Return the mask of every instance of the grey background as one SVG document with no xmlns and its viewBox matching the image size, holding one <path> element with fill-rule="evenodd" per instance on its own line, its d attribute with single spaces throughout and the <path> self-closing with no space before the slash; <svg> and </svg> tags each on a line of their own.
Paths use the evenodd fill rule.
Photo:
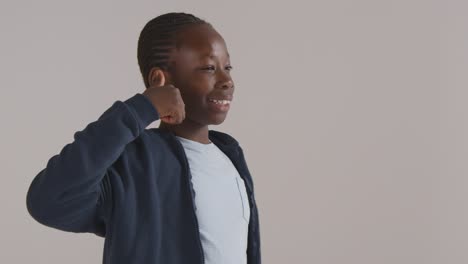
<svg viewBox="0 0 468 264">
<path fill-rule="evenodd" d="M 74 1 L 0 1 L 0 77 L 1 159 L 2 163 L 1 188 L 0 263 L 101 263 L 103 239 L 91 234 L 68 233 L 42 226 L 30 217 L 25 206 L 26 191 L 33 178 L 64 145 L 72 141 L 74 133 L 93 121 L 116 100 L 124 100 L 144 89 L 136 61 L 136 48 L 139 32 L 148 20 L 164 12 L 183 11 L 192 13 L 211 22 L 224 37 L 231 52 L 236 99 L 224 124 L 209 128 L 229 132 L 241 142 L 254 179 L 260 216 L 263 263 L 283 263 L 360 264 L 468 263 L 468 185 L 466 160 L 468 153 L 467 91 L 468 81 L 468 21 L 466 1 L 364 1 Z"/>
</svg>

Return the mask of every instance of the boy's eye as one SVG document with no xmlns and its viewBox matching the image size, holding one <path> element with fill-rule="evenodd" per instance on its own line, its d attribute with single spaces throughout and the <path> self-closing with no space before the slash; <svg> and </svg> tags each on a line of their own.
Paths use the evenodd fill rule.
<svg viewBox="0 0 468 264">
<path fill-rule="evenodd" d="M 202 70 L 206 70 L 211 71 L 215 70 L 215 66 L 207 66 L 203 68 L 202 69 Z M 233 69 L 234 68 L 230 65 L 228 66 L 226 66 L 225 69 L 229 71 Z"/>
<path fill-rule="evenodd" d="M 213 70 L 216 68 L 213 66 L 209 66 L 202 68 L 202 70 Z"/>
</svg>

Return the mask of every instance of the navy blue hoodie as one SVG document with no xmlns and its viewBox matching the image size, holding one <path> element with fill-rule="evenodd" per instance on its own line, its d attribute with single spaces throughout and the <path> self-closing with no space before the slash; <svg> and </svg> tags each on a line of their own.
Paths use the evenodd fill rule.
<svg viewBox="0 0 468 264">
<path fill-rule="evenodd" d="M 192 186 L 190 170 L 184 149 L 173 133 L 167 130 L 158 128 L 145 129 L 150 124 L 160 118 L 156 109 L 145 95 L 138 93 L 124 101 L 116 101 L 95 121 L 90 123 L 82 130 L 75 133 L 73 142 L 64 146 L 60 153 L 51 157 L 44 168 L 33 179 L 27 194 L 26 203 L 28 211 L 35 220 L 47 226 L 65 231 L 78 233 L 89 232 L 105 238 L 104 243 L 103 264 L 204 264 L 203 250 L 199 235 L 198 223 L 194 208 L 194 191 Z M 209 129 L 209 139 L 229 157 L 245 182 L 251 209 L 251 217 L 249 222 L 247 256 L 248 264 L 261 264 L 259 219 L 254 193 L 253 181 L 247 166 L 242 149 L 236 139 L 226 133 Z"/>
</svg>

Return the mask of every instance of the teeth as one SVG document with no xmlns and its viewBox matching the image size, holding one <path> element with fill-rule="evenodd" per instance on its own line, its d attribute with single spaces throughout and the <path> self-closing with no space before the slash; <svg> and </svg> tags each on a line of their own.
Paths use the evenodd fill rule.
<svg viewBox="0 0 468 264">
<path fill-rule="evenodd" d="M 228 104 L 231 102 L 228 100 L 220 100 L 210 99 L 210 101 L 215 102 L 217 104 Z"/>
</svg>

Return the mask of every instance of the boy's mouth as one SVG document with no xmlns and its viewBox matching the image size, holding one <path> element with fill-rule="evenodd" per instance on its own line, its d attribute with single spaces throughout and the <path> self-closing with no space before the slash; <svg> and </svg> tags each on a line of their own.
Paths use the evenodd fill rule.
<svg viewBox="0 0 468 264">
<path fill-rule="evenodd" d="M 221 104 L 225 105 L 226 104 L 230 104 L 231 101 L 229 100 L 223 100 L 209 99 L 210 102 L 213 102 L 217 104 Z"/>
<path fill-rule="evenodd" d="M 226 112 L 229 110 L 231 101 L 232 98 L 228 99 L 219 99 L 209 98 L 208 100 L 211 111 L 212 110 L 216 112 Z"/>
<path fill-rule="evenodd" d="M 222 100 L 232 101 L 233 97 L 233 95 L 232 94 L 228 94 L 224 95 L 220 94 L 220 95 L 207 98 L 209 99 L 207 100 L 216 101 L 224 101 Z"/>
</svg>

